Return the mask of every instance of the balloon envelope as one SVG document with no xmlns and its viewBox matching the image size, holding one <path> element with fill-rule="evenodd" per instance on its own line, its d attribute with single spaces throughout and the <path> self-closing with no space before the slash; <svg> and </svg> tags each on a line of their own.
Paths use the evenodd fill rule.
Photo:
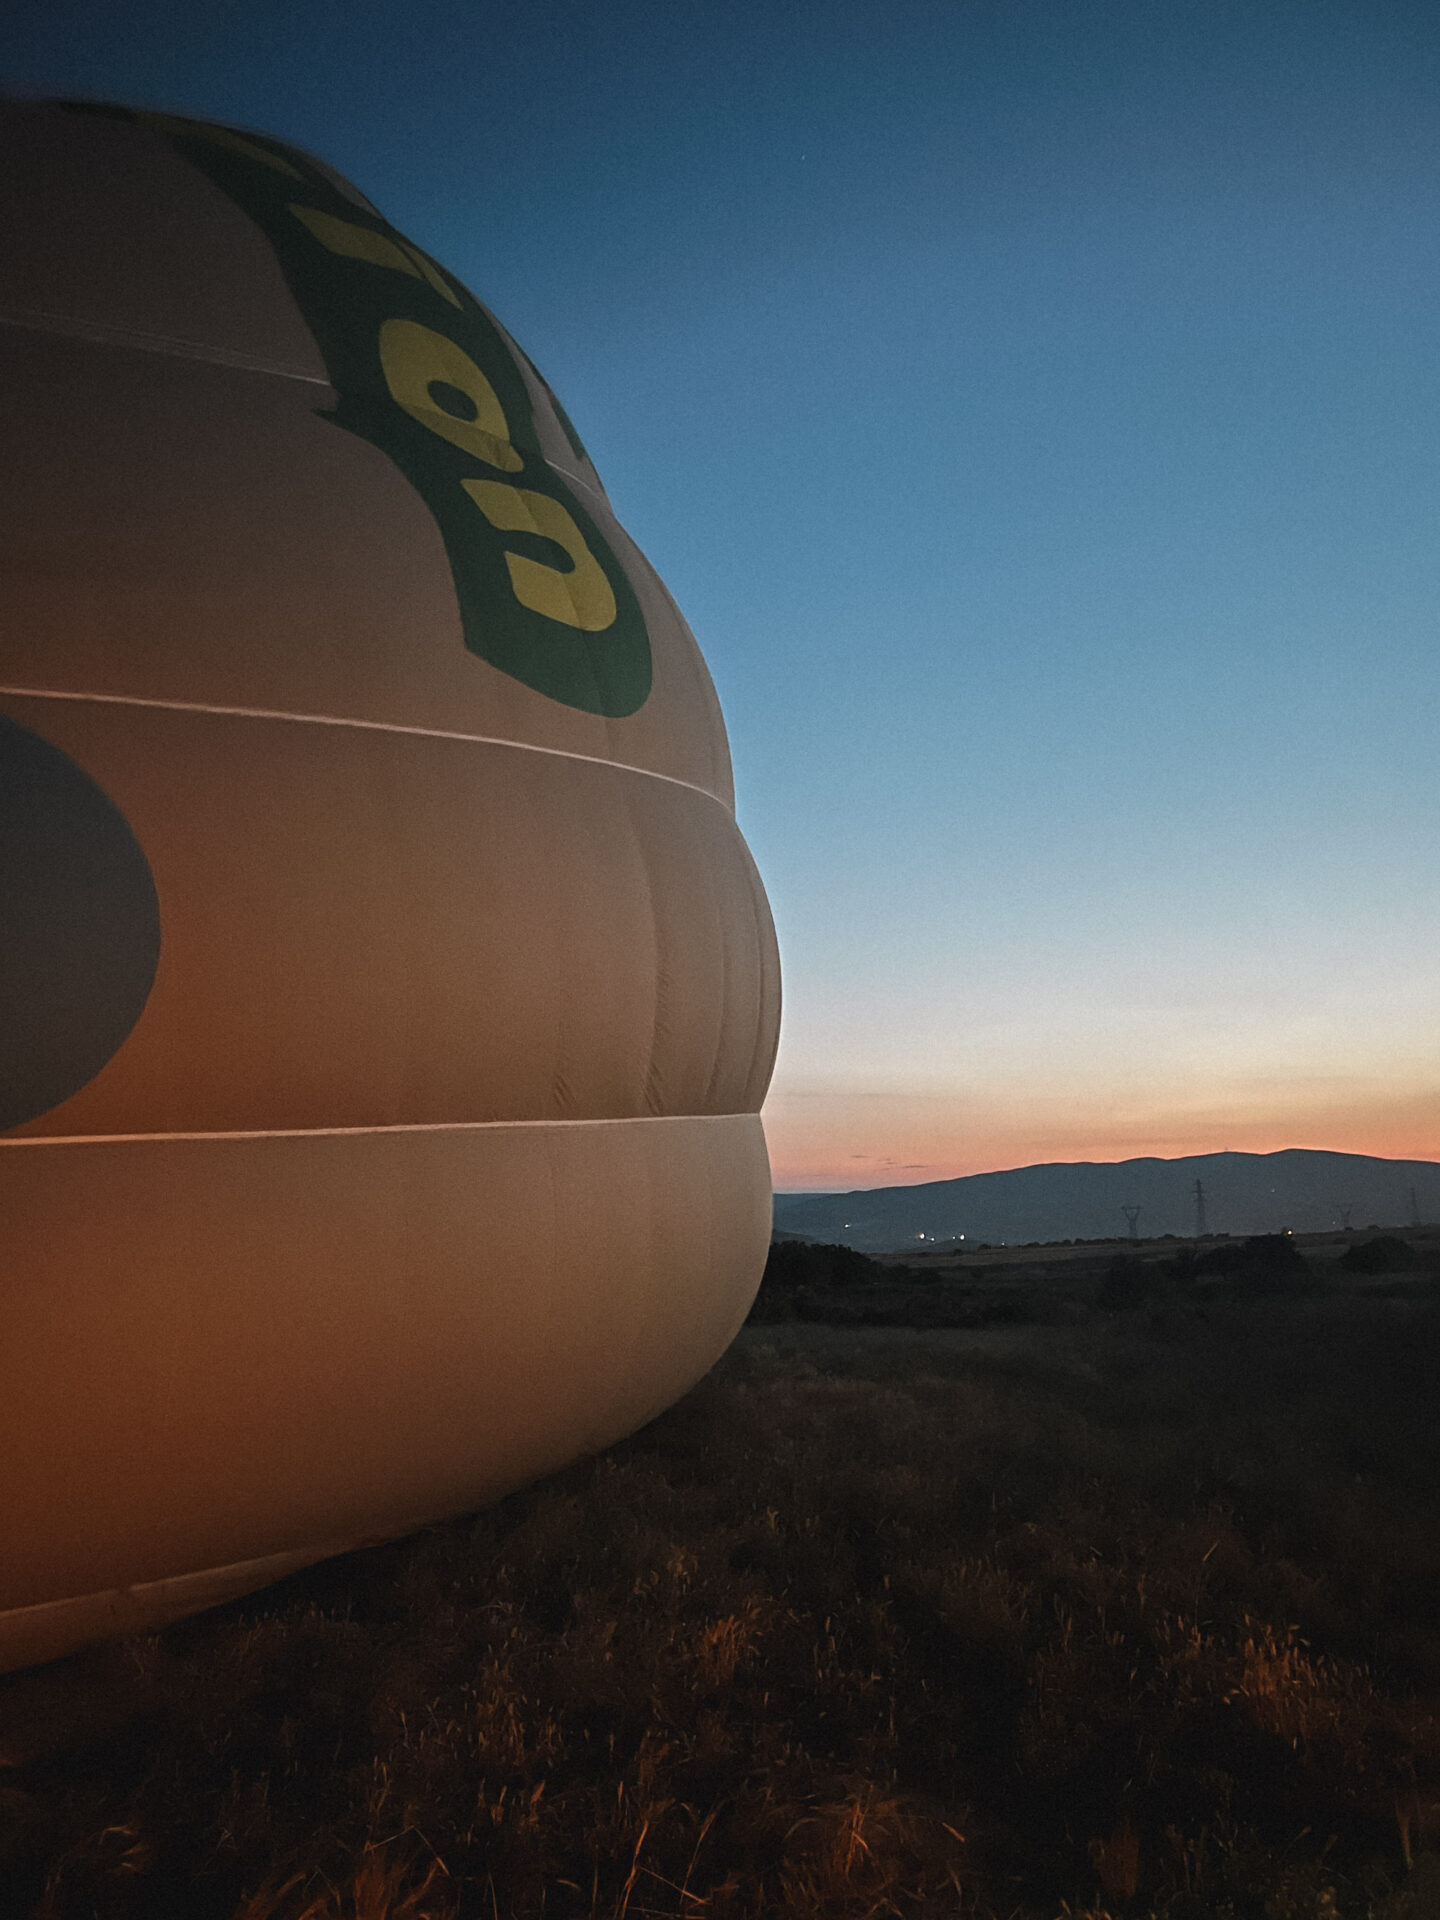
<svg viewBox="0 0 1440 1920">
<path fill-rule="evenodd" d="M 316 1558 L 466 1509 L 636 1427 L 694 1383 L 734 1336 L 756 1287 L 768 1244 L 771 1184 L 759 1118 L 778 1031 L 778 965 L 767 901 L 735 823 L 724 729 L 704 662 L 672 600 L 617 521 L 576 432 L 532 363 L 474 297 L 320 161 L 261 135 L 116 109 L 21 105 L 0 109 L 5 471 L 0 541 L 0 1179 L 6 1336 L 0 1370 L 0 1667 L 24 1664 L 242 1592 Z"/>
</svg>

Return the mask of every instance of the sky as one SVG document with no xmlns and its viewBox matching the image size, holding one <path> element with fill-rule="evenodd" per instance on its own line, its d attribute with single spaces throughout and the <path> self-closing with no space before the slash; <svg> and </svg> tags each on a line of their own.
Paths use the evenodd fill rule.
<svg viewBox="0 0 1440 1920">
<path fill-rule="evenodd" d="M 787 1012 L 766 1122 L 778 1188 L 846 1188 L 923 1181 L 1042 1161 L 1297 1147 L 1440 1158 L 1440 754 L 1440 111 L 1440 7 L 1377 0 L 1008 0 L 807 5 L 453 0 L 346 1 L 11 0 L 0 28 L 0 86 L 14 95 L 100 96 L 253 126 L 319 152 L 487 302 L 539 363 L 584 437 L 618 512 L 674 592 L 710 663 L 730 730 L 742 826 L 767 884 L 780 935 Z"/>
</svg>

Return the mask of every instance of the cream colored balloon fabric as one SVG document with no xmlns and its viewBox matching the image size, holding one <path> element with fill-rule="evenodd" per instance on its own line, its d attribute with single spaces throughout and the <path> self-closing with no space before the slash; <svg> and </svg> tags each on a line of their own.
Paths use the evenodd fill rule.
<svg viewBox="0 0 1440 1920">
<path fill-rule="evenodd" d="M 470 1507 L 636 1427 L 698 1379 L 733 1337 L 757 1285 L 770 1229 L 769 1171 L 758 1117 L 778 1034 L 778 964 L 766 899 L 733 817 L 727 743 L 704 661 L 662 584 L 619 527 L 575 432 L 531 363 L 465 289 L 318 161 L 262 136 L 109 109 L 17 105 L 0 110 L 0 301 L 4 467 L 0 544 L 0 1267 L 0 1668 L 177 1616 L 334 1551 Z"/>
</svg>

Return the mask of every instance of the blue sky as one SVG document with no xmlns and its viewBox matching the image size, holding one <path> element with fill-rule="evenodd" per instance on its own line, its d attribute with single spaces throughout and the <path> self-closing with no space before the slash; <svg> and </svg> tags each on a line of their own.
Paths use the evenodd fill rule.
<svg viewBox="0 0 1440 1920">
<path fill-rule="evenodd" d="M 562 394 L 624 519 L 675 592 L 711 663 L 732 735 L 742 822 L 772 893 L 786 970 L 787 1026 L 767 1119 L 780 1185 L 881 1185 L 1041 1160 L 1293 1145 L 1440 1157 L 1440 969 L 1436 969 L 1440 543 L 1440 8 L 1369 1 L 821 5 L 458 4 L 12 4 L 0 33 L 0 74 L 10 91 L 97 94 L 255 125 L 324 154 L 499 312 Z"/>
</svg>

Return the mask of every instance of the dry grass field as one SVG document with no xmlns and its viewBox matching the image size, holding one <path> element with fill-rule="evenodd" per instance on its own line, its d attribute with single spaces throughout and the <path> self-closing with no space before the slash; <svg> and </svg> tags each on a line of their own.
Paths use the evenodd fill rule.
<svg viewBox="0 0 1440 1920">
<path fill-rule="evenodd" d="M 1423 1919 L 1440 1905 L 1440 1284 L 1430 1272 L 1357 1279 L 1320 1250 L 1299 1287 L 1251 1293 L 1167 1270 L 1029 1271 L 1028 1315 L 1008 1303 L 986 1322 L 985 1275 L 966 1277 L 969 1324 L 928 1332 L 785 1317 L 751 1328 L 687 1401 L 630 1441 L 484 1513 L 327 1566 L 182 1626 L 0 1684 L 0 1920 L 464 1920 L 911 1916 Z M 995 1279 L 1009 1290 L 1027 1274 L 1013 1259 Z"/>
</svg>

